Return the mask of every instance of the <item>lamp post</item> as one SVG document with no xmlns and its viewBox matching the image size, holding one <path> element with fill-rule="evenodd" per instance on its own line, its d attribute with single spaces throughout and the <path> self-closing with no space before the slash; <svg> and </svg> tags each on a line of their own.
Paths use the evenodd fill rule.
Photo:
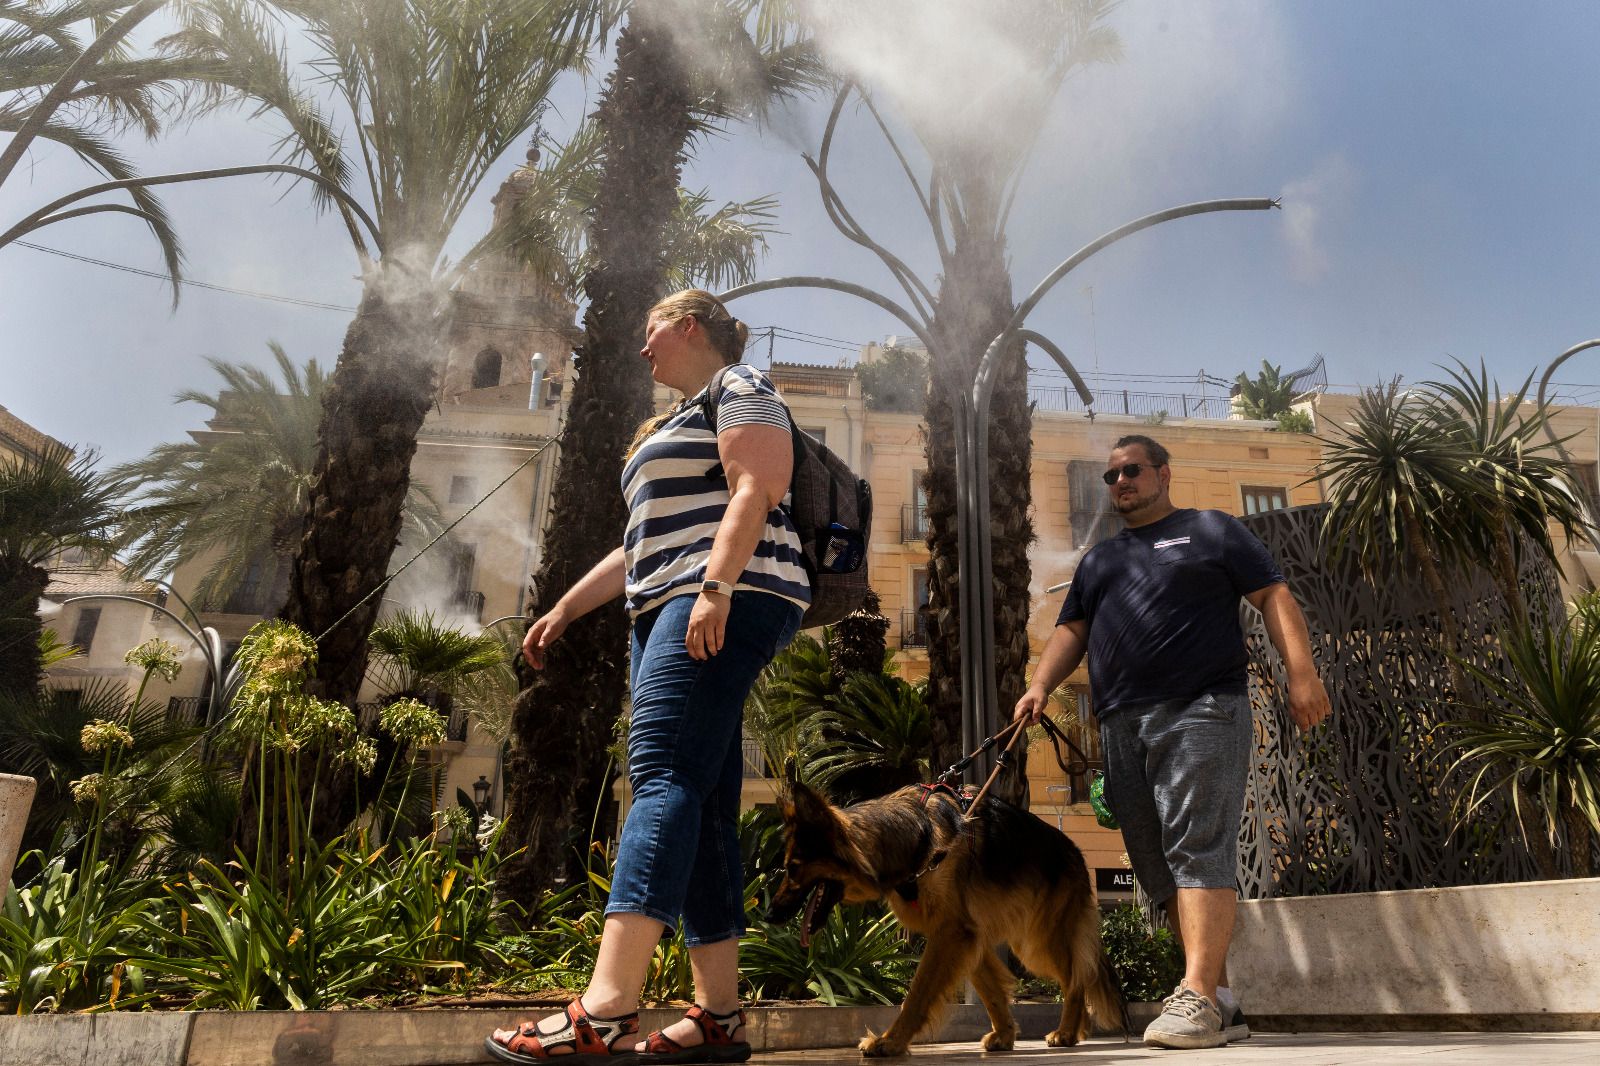
<svg viewBox="0 0 1600 1066">
<path fill-rule="evenodd" d="M 480 814 L 485 812 L 492 788 L 491 784 L 486 775 L 480 774 L 475 782 L 471 786 L 475 806 Z"/>
</svg>

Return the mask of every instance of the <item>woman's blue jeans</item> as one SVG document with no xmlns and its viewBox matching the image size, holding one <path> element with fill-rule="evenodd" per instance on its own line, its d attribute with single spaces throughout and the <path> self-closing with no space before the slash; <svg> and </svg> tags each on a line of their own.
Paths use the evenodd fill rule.
<svg viewBox="0 0 1600 1066">
<path fill-rule="evenodd" d="M 671 927 L 682 917 L 686 942 L 692 947 L 738 937 L 745 929 L 742 867 L 737 831 L 743 773 L 741 730 L 744 703 L 760 672 L 795 635 L 802 613 L 800 607 L 767 592 L 735 591 L 721 652 L 703 662 L 690 658 L 684 643 L 695 596 L 678 596 L 634 619 L 632 654 L 632 708 L 628 736 L 629 774 L 633 798 L 621 835 L 606 913 L 642 913 Z"/>
</svg>

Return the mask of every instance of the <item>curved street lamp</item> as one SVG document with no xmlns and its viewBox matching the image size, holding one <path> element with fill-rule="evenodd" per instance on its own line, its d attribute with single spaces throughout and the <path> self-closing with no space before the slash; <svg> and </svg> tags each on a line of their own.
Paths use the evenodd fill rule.
<svg viewBox="0 0 1600 1066">
<path fill-rule="evenodd" d="M 1541 377 L 1537 394 L 1537 402 L 1542 412 L 1547 404 L 1547 390 L 1555 371 L 1567 360 L 1583 351 L 1600 346 L 1600 339 L 1592 339 L 1572 346 L 1550 363 Z M 1584 536 L 1596 552 L 1600 554 L 1600 535 L 1595 524 L 1600 516 L 1595 514 L 1591 505 L 1591 499 L 1586 498 L 1579 501 L 1587 519 L 1583 526 Z M 1571 467 L 1573 460 L 1547 419 L 1544 424 L 1545 433 L 1564 463 Z"/>
<path fill-rule="evenodd" d="M 70 597 L 61 601 L 61 606 L 90 601 L 120 601 L 136 603 L 143 607 L 155 610 L 171 619 L 199 649 L 208 670 L 208 694 L 204 726 L 209 730 L 220 708 L 226 707 L 244 680 L 237 661 L 224 669 L 225 653 L 220 635 L 215 628 L 199 624 L 200 619 L 191 606 L 165 582 L 152 579 L 153 583 L 161 585 L 180 602 L 197 624 L 192 628 L 184 619 L 164 606 L 133 595 L 105 593 L 93 593 Z"/>
<path fill-rule="evenodd" d="M 1267 210 L 1281 205 L 1276 198 L 1199 201 L 1144 216 L 1106 233 L 1079 250 L 1051 271 L 1016 309 L 1006 326 L 989 344 L 981 358 L 970 391 L 960 396 L 956 412 L 956 457 L 958 572 L 962 709 L 962 749 L 969 752 L 988 731 L 987 707 L 999 714 L 995 669 L 994 594 L 991 580 L 993 556 L 989 515 L 988 431 L 991 402 L 1002 352 L 1019 339 L 1040 346 L 1067 375 L 1088 407 L 1094 397 L 1060 348 L 1025 325 L 1027 317 L 1050 290 L 1090 256 L 1127 236 L 1163 222 L 1205 213 Z M 838 291 L 869 302 L 895 316 L 933 353 L 931 314 L 924 313 L 926 288 L 897 259 L 895 272 L 922 314 L 916 315 L 888 297 L 864 286 L 820 276 L 796 276 L 751 283 L 728 290 L 719 297 L 726 302 L 751 294 L 785 288 L 811 288 Z M 837 208 L 837 196 L 828 184 L 822 167 L 813 164 L 827 203 Z M 890 256 L 856 229 L 854 239 Z M 974 763 L 968 775 L 982 772 Z"/>
</svg>

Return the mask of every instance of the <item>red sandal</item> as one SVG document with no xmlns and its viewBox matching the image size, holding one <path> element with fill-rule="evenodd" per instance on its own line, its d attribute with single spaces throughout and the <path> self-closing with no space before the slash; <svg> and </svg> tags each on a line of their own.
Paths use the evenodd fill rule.
<svg viewBox="0 0 1600 1066">
<path fill-rule="evenodd" d="M 735 1040 L 733 1034 L 743 1032 L 747 1020 L 743 1009 L 719 1016 L 695 1003 L 684 1016 L 694 1022 L 703 1036 L 703 1044 L 685 1048 L 659 1031 L 652 1032 L 645 1039 L 646 1051 L 639 1055 L 639 1061 L 646 1066 L 661 1064 L 707 1064 L 738 1063 L 746 1061 L 752 1056 L 752 1045 L 744 1039 Z"/>
<path fill-rule="evenodd" d="M 491 1035 L 485 1039 L 484 1046 L 490 1054 L 503 1061 L 531 1066 L 547 1066 L 551 1063 L 569 1062 L 575 1066 L 633 1066 L 641 1059 L 628 1042 L 618 1051 L 618 1045 L 639 1032 L 638 1012 L 612 1018 L 590 1016 L 577 996 L 566 1006 L 566 1025 L 552 1031 L 540 1032 L 533 1021 L 520 1023 L 512 1037 L 503 1043 Z"/>
</svg>

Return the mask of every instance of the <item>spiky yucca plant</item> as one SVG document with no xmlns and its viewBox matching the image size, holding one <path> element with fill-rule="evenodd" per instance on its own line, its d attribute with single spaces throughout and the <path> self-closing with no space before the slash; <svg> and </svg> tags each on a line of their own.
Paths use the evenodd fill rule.
<svg viewBox="0 0 1600 1066">
<path fill-rule="evenodd" d="M 1600 633 L 1583 623 L 1514 625 L 1500 634 L 1500 642 L 1515 673 L 1507 678 L 1468 661 L 1462 664 L 1492 697 L 1491 702 L 1472 708 L 1475 717 L 1450 723 L 1454 735 L 1450 748 L 1456 757 L 1452 768 L 1466 775 L 1466 786 L 1455 807 L 1462 821 L 1480 811 L 1494 798 L 1506 800 L 1545 877 L 1561 876 L 1552 847 L 1564 833 L 1575 877 L 1596 874 L 1592 844 L 1600 828 Z"/>
</svg>

